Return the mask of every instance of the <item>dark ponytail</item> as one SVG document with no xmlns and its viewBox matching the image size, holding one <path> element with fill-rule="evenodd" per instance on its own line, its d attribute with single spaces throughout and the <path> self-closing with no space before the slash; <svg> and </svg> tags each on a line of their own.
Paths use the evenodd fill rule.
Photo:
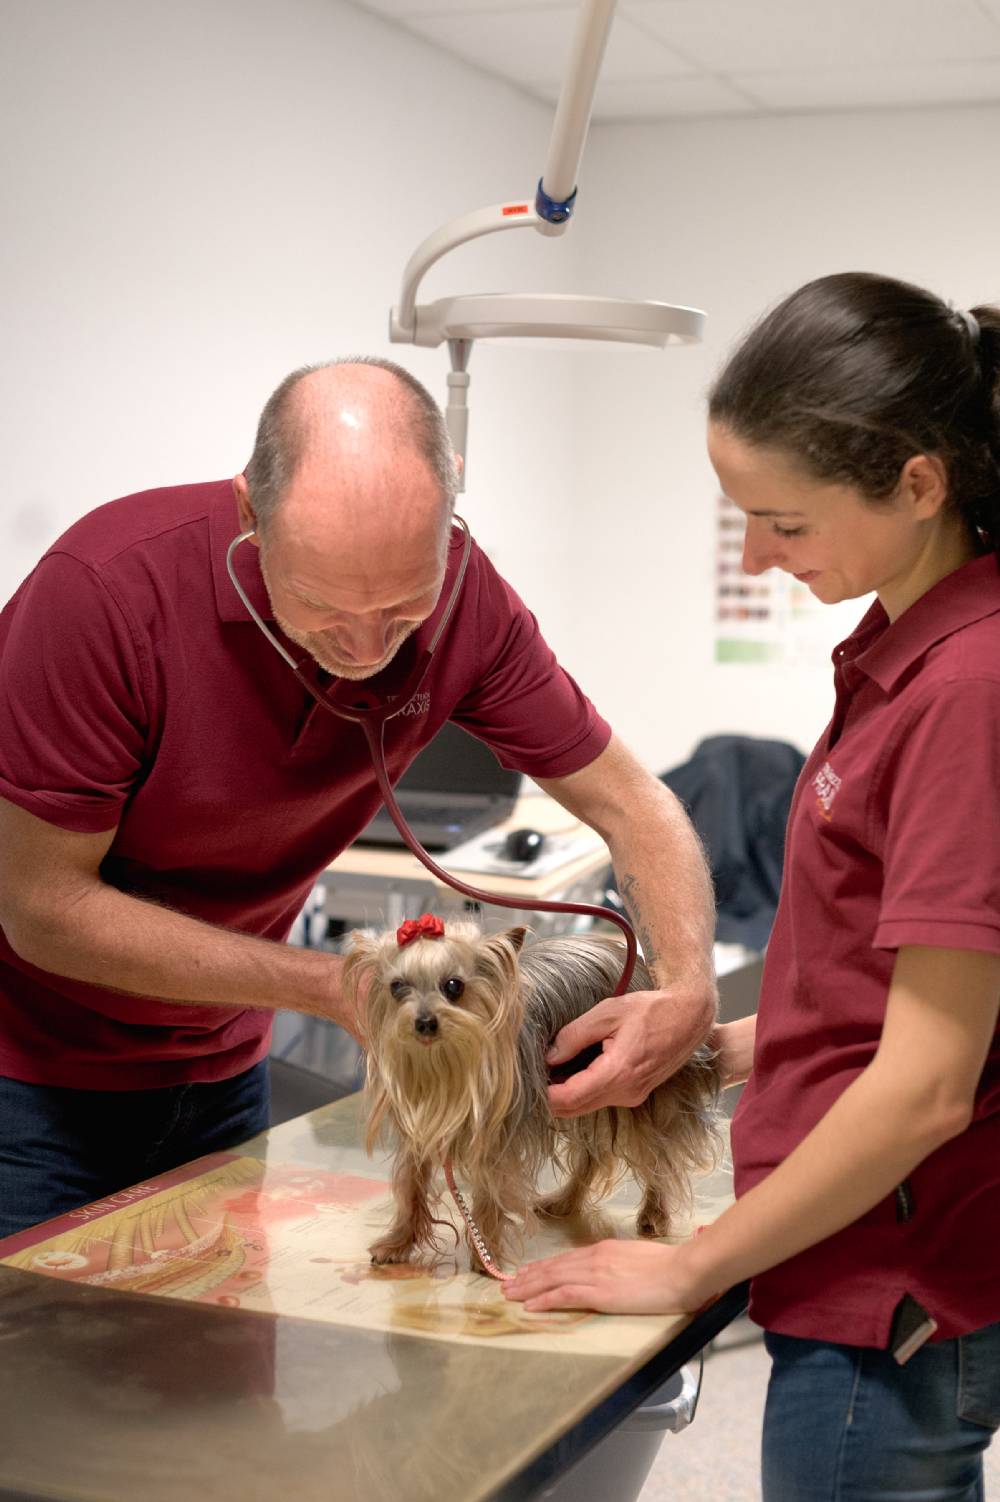
<svg viewBox="0 0 1000 1502">
<path fill-rule="evenodd" d="M 893 495 L 903 464 L 916 453 L 935 454 L 946 465 L 950 500 L 986 548 L 1000 552 L 1000 307 L 980 306 L 967 315 L 955 312 L 933 294 L 911 285 L 869 273 L 844 273 L 819 279 L 802 287 L 769 312 L 745 338 L 714 383 L 709 396 L 709 417 L 747 443 L 785 451 L 817 479 L 855 486 L 875 505 Z"/>
</svg>

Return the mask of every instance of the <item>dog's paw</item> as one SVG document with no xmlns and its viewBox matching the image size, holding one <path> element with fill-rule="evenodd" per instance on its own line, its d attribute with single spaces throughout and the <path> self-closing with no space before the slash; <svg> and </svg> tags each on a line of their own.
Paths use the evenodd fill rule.
<svg viewBox="0 0 1000 1502">
<path fill-rule="evenodd" d="M 370 1245 L 369 1251 L 372 1265 L 379 1266 L 404 1263 L 409 1261 L 415 1244 L 411 1241 L 402 1242 L 387 1239 Z"/>
<path fill-rule="evenodd" d="M 665 1212 L 652 1210 L 644 1208 L 637 1217 L 636 1228 L 638 1236 L 644 1238 L 663 1238 L 668 1234 L 670 1224 L 669 1217 Z"/>
</svg>

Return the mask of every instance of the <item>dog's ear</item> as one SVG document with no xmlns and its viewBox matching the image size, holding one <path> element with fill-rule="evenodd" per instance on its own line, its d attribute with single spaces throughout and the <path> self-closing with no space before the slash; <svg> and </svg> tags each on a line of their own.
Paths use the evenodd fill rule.
<svg viewBox="0 0 1000 1502">
<path fill-rule="evenodd" d="M 351 1007 L 359 1037 L 364 1025 L 364 1009 L 362 1003 L 366 997 L 377 968 L 380 946 L 378 938 L 362 930 L 354 930 L 350 936 L 350 946 L 345 958 L 341 983 L 344 994 Z"/>
<path fill-rule="evenodd" d="M 353 930 L 350 934 L 345 950 L 345 977 L 375 966 L 380 946 L 378 937 L 369 931 Z"/>
<path fill-rule="evenodd" d="M 373 953 L 378 944 L 377 936 L 369 930 L 354 929 L 349 935 L 348 940 L 349 952 L 358 951 L 362 952 Z"/>
<path fill-rule="evenodd" d="M 495 978 L 504 983 L 515 981 L 517 973 L 517 955 L 522 946 L 528 930 L 523 927 L 516 927 L 484 939 L 479 943 L 476 960 L 476 969 L 489 979 Z"/>
</svg>

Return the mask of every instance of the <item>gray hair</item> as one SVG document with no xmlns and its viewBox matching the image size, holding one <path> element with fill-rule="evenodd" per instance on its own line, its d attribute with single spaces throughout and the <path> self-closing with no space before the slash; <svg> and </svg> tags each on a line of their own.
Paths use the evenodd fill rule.
<svg viewBox="0 0 1000 1502">
<path fill-rule="evenodd" d="M 306 425 L 294 417 L 289 399 L 293 390 L 304 377 L 322 369 L 351 364 L 377 367 L 397 378 L 409 396 L 409 424 L 415 446 L 437 480 L 449 513 L 459 486 L 453 446 L 441 410 L 424 385 L 402 366 L 385 358 L 361 355 L 345 357 L 300 367 L 285 377 L 266 402 L 259 419 L 253 452 L 244 473 L 259 532 L 269 525 L 301 460 L 306 439 Z"/>
</svg>

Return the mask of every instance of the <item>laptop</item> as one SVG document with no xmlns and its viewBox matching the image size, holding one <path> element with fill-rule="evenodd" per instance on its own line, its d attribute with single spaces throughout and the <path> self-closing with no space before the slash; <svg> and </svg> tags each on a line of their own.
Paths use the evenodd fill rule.
<svg viewBox="0 0 1000 1502">
<path fill-rule="evenodd" d="M 393 790 L 410 829 L 426 850 L 447 851 L 510 817 L 518 798 L 522 778 L 520 772 L 503 769 L 490 748 L 451 722 L 447 722 L 429 744 L 420 752 Z M 384 806 L 356 839 L 360 845 L 404 848 L 404 843 Z"/>
</svg>

